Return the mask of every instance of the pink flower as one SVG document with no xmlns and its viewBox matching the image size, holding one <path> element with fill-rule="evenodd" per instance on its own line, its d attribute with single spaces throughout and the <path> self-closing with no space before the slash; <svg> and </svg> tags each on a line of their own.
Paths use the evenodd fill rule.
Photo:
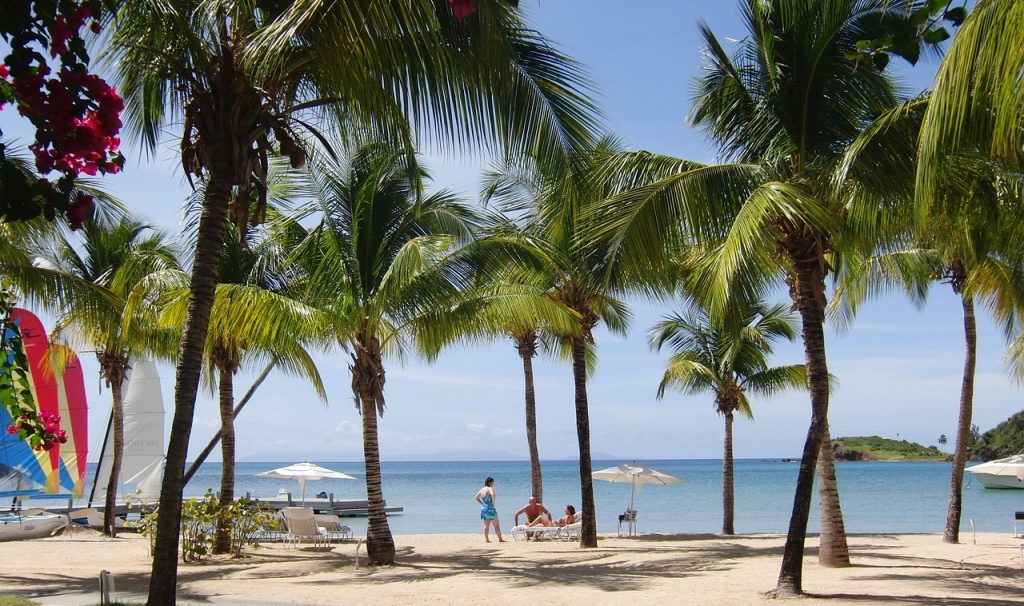
<svg viewBox="0 0 1024 606">
<path fill-rule="evenodd" d="M 6 430 L 8 434 L 14 435 L 18 433 L 19 429 L 17 425 L 13 424 L 8 426 Z"/>
<path fill-rule="evenodd" d="M 93 196 L 86 194 L 82 192 L 78 192 L 75 200 L 68 205 L 67 213 L 67 217 L 69 225 L 72 230 L 76 230 L 81 229 L 93 206 Z"/>
<path fill-rule="evenodd" d="M 51 41 L 51 49 L 50 54 L 52 58 L 67 52 L 67 41 L 71 38 L 73 33 L 63 15 L 58 15 L 54 22 L 49 26 Z"/>
<path fill-rule="evenodd" d="M 457 20 L 462 21 L 464 20 L 477 11 L 475 0 L 448 0 L 448 4 L 451 8 Z"/>
</svg>

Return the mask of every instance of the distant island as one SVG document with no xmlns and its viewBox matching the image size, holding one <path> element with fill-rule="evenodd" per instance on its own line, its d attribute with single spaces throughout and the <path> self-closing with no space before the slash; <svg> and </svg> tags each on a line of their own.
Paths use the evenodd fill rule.
<svg viewBox="0 0 1024 606">
<path fill-rule="evenodd" d="M 842 437 L 832 440 L 834 458 L 838 461 L 888 461 L 925 460 L 940 461 L 949 458 L 951 454 L 942 452 L 935 446 L 924 446 L 920 444 L 903 440 L 896 440 L 874 436 L 867 437 Z"/>
</svg>

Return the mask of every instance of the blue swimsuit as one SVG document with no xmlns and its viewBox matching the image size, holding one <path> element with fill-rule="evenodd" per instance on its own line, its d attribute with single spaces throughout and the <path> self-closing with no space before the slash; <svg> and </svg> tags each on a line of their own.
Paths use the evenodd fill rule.
<svg viewBox="0 0 1024 606">
<path fill-rule="evenodd" d="M 489 494 L 487 494 L 482 497 L 483 504 L 480 515 L 482 520 L 487 521 L 495 519 L 497 515 L 496 509 L 493 503 L 493 497 Z"/>
</svg>

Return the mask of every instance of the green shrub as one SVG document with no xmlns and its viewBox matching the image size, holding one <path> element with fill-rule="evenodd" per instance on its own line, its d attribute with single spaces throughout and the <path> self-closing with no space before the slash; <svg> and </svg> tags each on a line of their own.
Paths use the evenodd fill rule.
<svg viewBox="0 0 1024 606">
<path fill-rule="evenodd" d="M 180 549 L 182 561 L 187 563 L 200 560 L 211 553 L 217 521 L 221 514 L 219 499 L 209 489 L 201 499 L 189 499 L 183 502 L 182 511 Z M 272 516 L 259 502 L 246 498 L 241 498 L 225 506 L 224 511 L 231 524 L 231 554 L 235 557 L 240 556 L 244 546 L 258 546 L 257 540 L 259 531 L 270 523 Z M 139 532 L 150 540 L 150 551 L 152 555 L 156 531 L 157 511 L 142 516 L 138 524 Z"/>
</svg>

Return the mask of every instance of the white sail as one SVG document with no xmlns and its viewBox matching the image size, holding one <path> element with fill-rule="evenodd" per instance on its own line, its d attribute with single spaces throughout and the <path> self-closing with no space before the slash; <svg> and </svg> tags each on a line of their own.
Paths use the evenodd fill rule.
<svg viewBox="0 0 1024 606">
<path fill-rule="evenodd" d="M 123 399 L 124 415 L 124 450 L 119 485 L 122 499 L 126 497 L 150 501 L 158 499 L 164 460 L 164 411 L 159 373 L 151 360 L 132 360 L 126 379 Z M 98 471 L 94 501 L 103 501 L 110 472 L 113 446 L 112 428 L 108 428 Z"/>
</svg>

